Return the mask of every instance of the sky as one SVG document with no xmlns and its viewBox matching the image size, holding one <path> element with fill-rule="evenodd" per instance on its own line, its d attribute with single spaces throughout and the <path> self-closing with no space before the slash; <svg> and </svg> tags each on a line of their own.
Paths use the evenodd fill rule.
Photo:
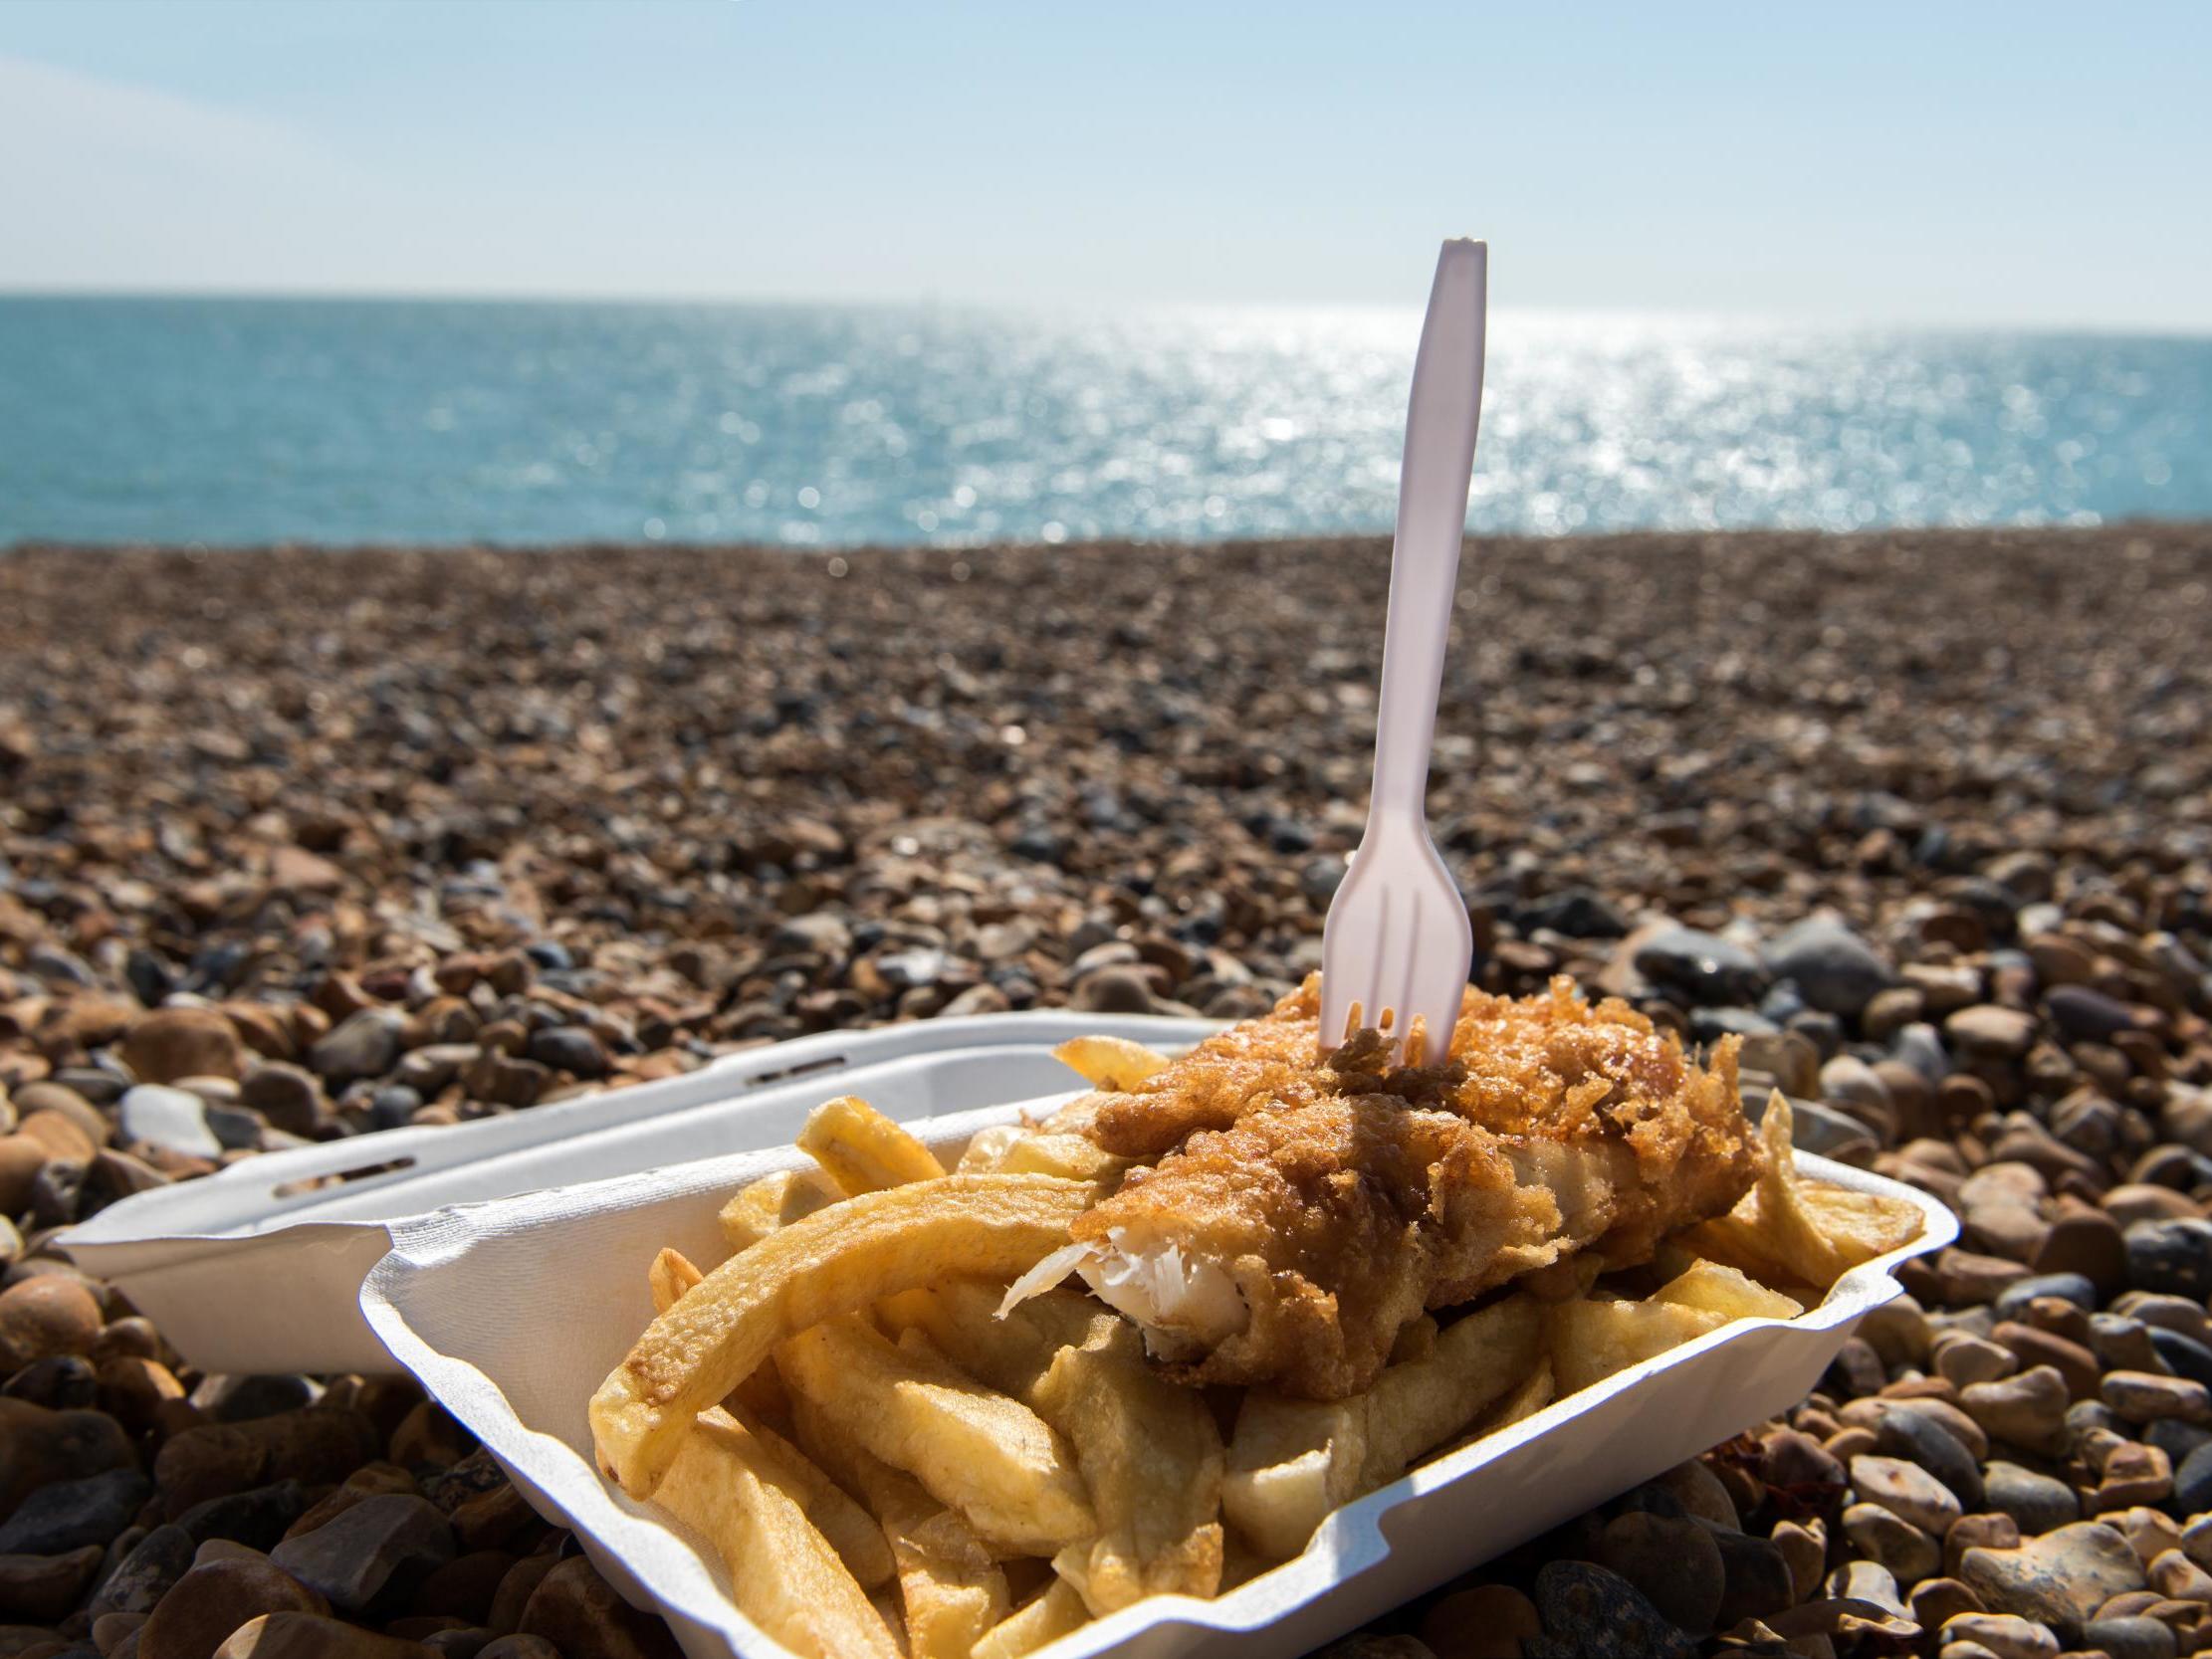
<svg viewBox="0 0 2212 1659">
<path fill-rule="evenodd" d="M 1418 305 L 1440 237 L 1479 234 L 1492 243 L 1492 302 L 1502 308 L 1743 313 L 1838 320 L 2036 323 L 2212 332 L 2212 5 L 1853 1 L 1851 5 L 1236 3 L 964 4 L 957 0 L 0 0 L 0 290 L 1134 304 Z"/>
</svg>

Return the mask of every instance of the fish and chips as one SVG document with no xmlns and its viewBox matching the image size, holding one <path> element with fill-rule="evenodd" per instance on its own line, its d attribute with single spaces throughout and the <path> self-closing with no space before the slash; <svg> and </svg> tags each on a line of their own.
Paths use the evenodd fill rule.
<svg viewBox="0 0 2212 1659">
<path fill-rule="evenodd" d="M 1917 1236 L 1916 1206 L 1802 1176 L 1779 1094 L 1754 1132 L 1738 1100 L 1734 1038 L 1700 1061 L 1623 1002 L 1587 1003 L 1564 981 L 1527 1000 L 1468 992 L 1444 1064 L 1405 1068 L 1370 1031 L 1324 1049 L 1314 983 L 1173 1060 L 1120 1038 L 1079 1038 L 1058 1054 L 1092 1089 L 1047 1120 L 987 1129 L 946 1159 L 858 1099 L 819 1108 L 796 1141 L 819 1167 L 763 1176 L 729 1197 L 719 1216 L 731 1257 L 703 1272 L 671 1249 L 644 1265 L 657 1315 L 589 1403 L 602 1472 L 690 1529 L 725 1563 L 735 1604 L 795 1654 L 1014 1659 L 1151 1595 L 1215 1596 L 1299 1554 L 1340 1506 L 1616 1374 L 1743 1319 L 1789 1321 L 1820 1300 L 1841 1274 Z"/>
</svg>

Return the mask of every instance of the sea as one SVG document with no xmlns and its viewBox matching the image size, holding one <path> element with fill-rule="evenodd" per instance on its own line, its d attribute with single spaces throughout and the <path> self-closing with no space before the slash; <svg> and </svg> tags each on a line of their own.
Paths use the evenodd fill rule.
<svg viewBox="0 0 2212 1659">
<path fill-rule="evenodd" d="M 0 547 L 31 540 L 117 544 L 761 542 L 791 546 L 1269 537 L 1389 529 L 1418 312 L 1356 310 L 1044 310 L 657 304 L 11 298 L 0 301 Z M 1824 327 L 1716 318 L 1496 312 L 1469 520 L 1476 532 L 2097 523 L 2132 518 L 2212 518 L 2212 339 L 2123 334 Z"/>
</svg>

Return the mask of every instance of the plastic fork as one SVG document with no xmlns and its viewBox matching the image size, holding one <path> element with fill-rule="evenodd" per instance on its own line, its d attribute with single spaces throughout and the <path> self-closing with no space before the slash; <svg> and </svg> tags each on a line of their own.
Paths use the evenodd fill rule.
<svg viewBox="0 0 2212 1659">
<path fill-rule="evenodd" d="M 1373 1027 L 1403 1046 L 1408 1063 L 1438 1062 L 1446 1055 L 1471 960 L 1471 926 L 1463 900 L 1429 833 L 1425 801 L 1437 711 L 1470 485 L 1483 373 L 1486 300 L 1486 243 L 1460 239 L 1442 244 L 1413 375 L 1392 564 L 1370 808 L 1361 843 L 1332 902 L 1324 928 L 1320 1041 L 1325 1052 L 1358 1027 Z"/>
</svg>

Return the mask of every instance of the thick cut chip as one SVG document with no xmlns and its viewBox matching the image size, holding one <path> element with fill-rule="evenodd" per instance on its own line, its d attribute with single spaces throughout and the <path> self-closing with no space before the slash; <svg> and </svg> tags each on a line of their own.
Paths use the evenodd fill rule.
<svg viewBox="0 0 2212 1659">
<path fill-rule="evenodd" d="M 1366 1395 L 1331 1401 L 1311 1401 L 1254 1388 L 1244 1395 L 1228 1446 L 1222 1510 L 1239 1540 L 1270 1561 L 1284 1559 L 1302 1551 L 1323 1518 L 1357 1495 L 1366 1452 Z"/>
<path fill-rule="evenodd" d="M 1497 1403 L 1483 1419 L 1474 1438 L 1502 1429 L 1531 1416 L 1549 1404 L 1557 1396 L 1557 1385 L 1551 1360 L 1547 1357 L 1540 1361 L 1535 1371 Z"/>
<path fill-rule="evenodd" d="M 978 1641 L 1006 1615 L 1010 1602 L 1004 1571 L 965 1519 L 938 1502 L 911 1476 L 877 1459 L 835 1429 L 803 1396 L 795 1404 L 796 1429 L 809 1451 L 866 1500 L 894 1556 L 910 1659 L 967 1659 Z"/>
<path fill-rule="evenodd" d="M 1056 1578 L 1040 1592 L 995 1627 L 973 1650 L 973 1659 L 1016 1659 L 1080 1628 L 1089 1618 L 1080 1593 L 1067 1581 Z"/>
<path fill-rule="evenodd" d="M 1029 1408 L 929 1355 L 894 1345 L 858 1318 L 842 1318 L 805 1330 L 777 1349 L 777 1363 L 791 1389 L 806 1400 L 825 1424 L 878 1458 L 913 1475 L 939 1502 L 959 1512 L 985 1539 L 1043 1555 L 1095 1532 L 1096 1523 L 1085 1486 L 1064 1439 Z"/>
<path fill-rule="evenodd" d="M 852 1196 L 943 1176 L 946 1172 L 937 1157 L 910 1133 L 857 1097 L 845 1096 L 826 1102 L 811 1114 L 796 1141 L 796 1146 L 812 1155 L 841 1190 Z"/>
<path fill-rule="evenodd" d="M 1133 1160 L 1108 1153 L 1080 1134 L 1049 1131 L 1025 1125 L 1008 1125 L 987 1129 L 976 1136 L 958 1163 L 961 1171 L 986 1170 L 1006 1173 L 1039 1173 L 1088 1181 L 1107 1181 L 1129 1169 Z"/>
<path fill-rule="evenodd" d="M 1217 1426 L 1202 1395 L 1161 1378 L 1144 1356 L 1142 1337 L 1126 1322 L 1072 1292 L 1046 1293 L 997 1318 L 998 1289 L 967 1279 L 888 1300 L 878 1313 L 906 1341 L 919 1332 L 962 1367 L 1031 1406 L 1072 1444 L 1098 1519 L 1098 1537 L 1074 1548 L 1084 1566 L 1077 1581 L 1092 1612 L 1102 1615 L 1156 1592 L 1211 1596 L 1218 1591 L 1223 1543 L 1218 1517 L 1224 1455 Z"/>
<path fill-rule="evenodd" d="M 1627 1367 L 1666 1351 L 1729 1322 L 1730 1315 L 1678 1303 L 1590 1300 L 1556 1305 L 1547 1310 L 1552 1364 L 1560 1395 L 1570 1395 Z"/>
<path fill-rule="evenodd" d="M 591 1400 L 589 1415 L 600 1465 L 636 1497 L 650 1496 L 694 1417 L 746 1378 L 783 1340 L 823 1321 L 867 1308 L 882 1298 L 959 1274 L 1011 1278 L 1066 1242 L 1068 1224 L 1092 1201 L 1094 1187 L 1051 1177 L 981 1174 L 946 1177 L 865 1194 L 789 1224 L 722 1264 L 650 1325 Z"/>
<path fill-rule="evenodd" d="M 785 1419 L 789 1409 L 779 1376 L 773 1365 L 763 1364 L 736 1385 L 723 1403 L 750 1428 L 765 1436 L 773 1436 L 761 1418 Z M 664 1313 L 703 1277 L 699 1269 L 678 1251 L 664 1247 L 650 1267 L 648 1277 L 656 1315 Z M 828 1534 L 856 1572 L 871 1588 L 882 1581 L 863 1567 L 872 1563 L 856 1557 L 846 1545 L 855 1536 L 848 1525 L 841 1535 L 834 1520 L 825 1526 L 823 1516 L 809 1509 L 809 1517 Z"/>
<path fill-rule="evenodd" d="M 732 1251 L 743 1251 L 778 1229 L 817 1211 L 834 1198 L 803 1171 L 785 1170 L 772 1173 L 750 1183 L 726 1201 L 718 1215 L 719 1224 Z"/>
<path fill-rule="evenodd" d="M 1129 1169 L 1133 1160 L 1108 1153 L 1080 1135 L 1039 1132 L 1025 1136 L 1011 1142 L 1000 1157 L 996 1168 L 1006 1173 L 1039 1173 L 1089 1181 L 1104 1181 Z"/>
<path fill-rule="evenodd" d="M 1763 1286 L 1735 1268 L 1717 1262 L 1699 1260 L 1665 1284 L 1650 1299 L 1655 1302 L 1674 1303 L 1721 1313 L 1729 1319 L 1749 1318 L 1794 1319 L 1804 1311 L 1801 1305 L 1787 1296 Z"/>
<path fill-rule="evenodd" d="M 1476 1415 L 1529 1374 L 1541 1357 L 1542 1320 L 1539 1308 L 1525 1298 L 1509 1297 L 1441 1329 L 1428 1357 L 1386 1368 L 1367 1398 L 1367 1448 L 1361 1490 L 1371 1490 L 1398 1478 L 1419 1456 L 1466 1427 Z"/>
<path fill-rule="evenodd" d="M 656 1315 L 663 1313 L 704 1277 L 700 1270 L 679 1252 L 671 1248 L 663 1248 L 648 1269 L 648 1280 Z"/>
<path fill-rule="evenodd" d="M 1800 1281 L 1825 1290 L 1851 1268 L 1909 1242 L 1925 1225 L 1921 1211 L 1908 1200 L 1861 1192 L 1799 1177 L 1795 1168 L 1792 1110 L 1778 1090 L 1771 1095 L 1760 1126 L 1763 1165 L 1754 1186 L 1728 1213 L 1690 1228 L 1684 1240 L 1704 1253 L 1749 1270 L 1767 1282 Z M 1758 1272 L 1761 1263 L 1772 1263 L 1772 1272 Z"/>
<path fill-rule="evenodd" d="M 1071 1068 L 1094 1088 L 1114 1092 L 1126 1092 L 1163 1070 L 1170 1064 L 1168 1057 L 1129 1039 L 1096 1035 L 1071 1039 L 1053 1050 L 1054 1058 Z"/>
<path fill-rule="evenodd" d="M 1037 1132 L 1025 1124 L 1005 1124 L 983 1129 L 974 1136 L 958 1162 L 955 1172 L 964 1173 L 996 1171 L 1013 1143 Z"/>
<path fill-rule="evenodd" d="M 768 1457 L 779 1463 L 785 1489 L 800 1501 L 808 1520 L 821 1532 L 863 1587 L 873 1589 L 888 1581 L 894 1569 L 890 1552 L 873 1518 L 805 1455 L 766 1424 L 744 1400 L 734 1397 L 723 1406 Z M 656 1312 L 663 1312 L 703 1276 L 680 1252 L 665 1247 L 655 1259 L 649 1274 Z M 775 1375 L 772 1366 L 762 1366 L 754 1375 Z"/>
<path fill-rule="evenodd" d="M 1298 1553 L 1331 1509 L 1397 1478 L 1422 1454 L 1453 1437 L 1534 1370 L 1541 1359 L 1544 1313 L 1531 1299 L 1514 1296 L 1469 1315 L 1438 1333 L 1427 1356 L 1386 1367 L 1368 1393 L 1328 1402 L 1295 1399 L 1257 1388 L 1245 1394 L 1229 1449 L 1222 1505 L 1232 1526 L 1252 1547 L 1278 1558 Z"/>
<path fill-rule="evenodd" d="M 1427 1358 L 1433 1353 L 1440 1328 L 1435 1316 L 1424 1313 L 1401 1330 L 1394 1342 L 1390 1357 L 1393 1365 Z"/>
<path fill-rule="evenodd" d="M 809 1521 L 827 1539 L 856 1578 L 866 1588 L 875 1589 L 889 1582 L 895 1572 L 891 1550 L 874 1518 L 801 1449 L 741 1407 L 724 1407 L 784 1472 L 786 1489 L 799 1499 Z"/>
<path fill-rule="evenodd" d="M 806 1516 L 801 1495 L 789 1487 L 783 1463 L 729 1415 L 717 1409 L 704 1412 L 683 1438 L 654 1498 L 680 1521 L 706 1537 L 724 1560 L 731 1579 L 733 1600 L 748 1618 L 792 1652 L 816 1659 L 897 1659 L 900 1645 L 833 1547 Z"/>
</svg>

